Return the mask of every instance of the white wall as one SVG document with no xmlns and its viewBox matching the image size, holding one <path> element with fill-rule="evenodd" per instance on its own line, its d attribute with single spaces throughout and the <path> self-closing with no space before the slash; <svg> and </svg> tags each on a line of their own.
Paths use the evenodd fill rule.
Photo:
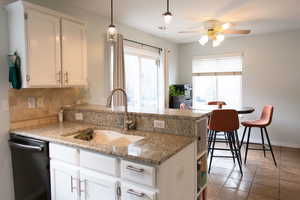
<svg viewBox="0 0 300 200">
<path fill-rule="evenodd" d="M 8 52 L 7 29 L 7 22 L 6 13 L 4 9 L 0 6 L 0 106 L 0 164 L 0 199 L 11 200 L 13 199 L 13 189 L 11 168 L 10 151 L 8 145 L 8 140 L 9 118 L 9 114 L 7 110 L 1 106 L 8 102 L 8 68 L 6 62 L 6 56 Z"/>
<path fill-rule="evenodd" d="M 109 19 L 105 18 L 94 13 L 83 10 L 72 6 L 68 3 L 70 1 L 56 0 L 28 0 L 28 1 L 39 4 L 83 20 L 87 22 L 87 31 L 88 53 L 88 73 L 89 79 L 90 99 L 90 103 L 99 104 L 106 104 L 106 98 L 109 94 L 109 76 L 109 67 L 107 62 L 106 41 L 106 33 L 109 23 Z M 175 83 L 177 78 L 176 69 L 177 69 L 178 51 L 178 46 L 174 43 L 172 43 L 149 34 L 124 25 L 117 25 L 119 32 L 124 35 L 124 38 L 135 40 L 163 48 L 167 48 L 171 50 L 170 61 L 170 74 L 169 83 Z"/>
<path fill-rule="evenodd" d="M 197 43 L 182 44 L 179 48 L 179 83 L 191 82 L 192 64 L 192 57 L 196 55 L 213 55 L 242 52 L 244 53 L 243 88 L 243 104 L 246 106 L 252 106 L 256 108 L 256 112 L 252 115 L 247 117 L 254 118 L 259 116 L 263 105 L 267 104 L 271 104 L 275 106 L 274 116 L 274 120 L 269 130 L 270 137 L 274 144 L 295 147 L 300 147 L 300 105 L 300 37 L 300 30 L 298 31 L 289 32 L 234 38 L 227 38 L 222 45 L 216 48 L 212 48 L 210 43 L 204 47 Z M 255 135 L 258 135 L 258 131 Z"/>
</svg>

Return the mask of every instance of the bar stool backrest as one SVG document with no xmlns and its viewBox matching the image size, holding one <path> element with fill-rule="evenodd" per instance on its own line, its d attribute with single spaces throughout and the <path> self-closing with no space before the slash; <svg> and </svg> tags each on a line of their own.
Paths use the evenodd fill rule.
<svg viewBox="0 0 300 200">
<path fill-rule="evenodd" d="M 260 120 L 264 122 L 265 125 L 266 123 L 266 126 L 270 125 L 272 121 L 273 114 L 274 108 L 272 105 L 266 105 L 265 107 L 264 105 L 263 111 L 262 111 Z"/>
<path fill-rule="evenodd" d="M 209 127 L 210 131 L 211 130 L 222 132 L 231 132 L 237 130 L 239 127 L 239 121 L 238 114 L 236 110 L 228 109 L 220 109 L 216 110 L 213 110 L 210 116 Z"/>
</svg>

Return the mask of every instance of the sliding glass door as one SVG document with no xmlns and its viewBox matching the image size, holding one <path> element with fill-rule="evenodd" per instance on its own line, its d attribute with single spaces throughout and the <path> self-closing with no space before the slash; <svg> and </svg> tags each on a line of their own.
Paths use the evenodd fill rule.
<svg viewBox="0 0 300 200">
<path fill-rule="evenodd" d="M 140 54 L 139 53 L 127 52 L 125 50 L 125 68 L 126 90 L 128 94 L 128 104 L 132 106 L 139 107 L 159 107 L 159 73 L 158 73 L 160 66 L 159 57 L 151 55 L 151 53 L 148 55 L 144 52 Z"/>
</svg>

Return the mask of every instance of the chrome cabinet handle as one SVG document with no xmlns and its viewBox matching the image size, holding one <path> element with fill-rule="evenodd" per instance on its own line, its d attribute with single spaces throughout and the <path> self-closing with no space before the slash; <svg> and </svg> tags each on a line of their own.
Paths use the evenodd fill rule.
<svg viewBox="0 0 300 200">
<path fill-rule="evenodd" d="M 143 173 L 144 171 L 144 169 L 142 168 L 137 168 L 133 166 L 129 165 L 126 167 L 126 169 L 140 173 Z"/>
<path fill-rule="evenodd" d="M 64 75 L 65 83 L 68 83 L 69 79 L 69 75 L 68 72 L 65 72 Z"/>
<path fill-rule="evenodd" d="M 60 71 L 56 73 L 56 79 L 59 84 L 61 81 L 61 71 Z"/>
<path fill-rule="evenodd" d="M 74 179 L 72 175 L 71 178 L 71 191 L 73 194 L 74 190 L 78 189 L 75 187 L 74 187 L 73 183 L 73 179 Z"/>
<path fill-rule="evenodd" d="M 139 192 L 134 191 L 133 189 L 129 189 L 127 192 L 129 194 L 139 197 L 144 197 L 145 195 L 145 193 Z"/>
<path fill-rule="evenodd" d="M 86 180 L 80 180 L 79 188 L 79 192 L 81 196 L 81 193 L 84 193 L 85 191 Z M 83 182 L 83 187 L 82 185 Z M 82 188 L 83 188 L 83 189 L 82 190 Z"/>
</svg>

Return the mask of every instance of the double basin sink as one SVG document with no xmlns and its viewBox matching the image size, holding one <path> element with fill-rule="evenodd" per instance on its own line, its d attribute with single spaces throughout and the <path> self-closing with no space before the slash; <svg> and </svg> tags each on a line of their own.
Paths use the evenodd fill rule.
<svg viewBox="0 0 300 200">
<path fill-rule="evenodd" d="M 129 145 L 137 142 L 145 138 L 141 136 L 130 135 L 124 134 L 116 131 L 106 130 L 98 130 L 88 129 L 71 135 L 66 135 L 64 136 L 72 137 L 76 139 L 87 141 L 98 144 L 115 146 L 118 147 L 125 147 Z"/>
</svg>

